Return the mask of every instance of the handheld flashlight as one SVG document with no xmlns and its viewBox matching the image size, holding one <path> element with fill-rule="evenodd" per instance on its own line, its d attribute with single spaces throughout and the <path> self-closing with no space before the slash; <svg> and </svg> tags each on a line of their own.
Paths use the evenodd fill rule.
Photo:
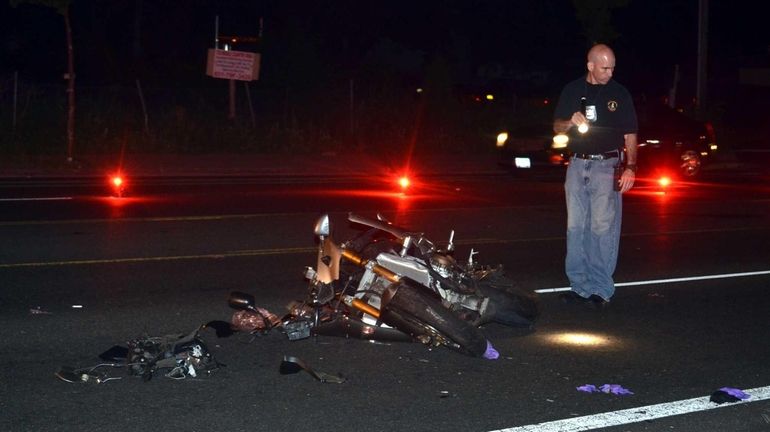
<svg viewBox="0 0 770 432">
<path fill-rule="evenodd" d="M 585 118 L 586 114 L 586 97 L 584 96 L 585 97 L 581 97 L 581 102 L 580 100 L 581 108 L 581 112 Z M 582 134 L 585 134 L 588 130 L 588 124 L 586 123 L 581 123 L 578 127 L 578 132 Z"/>
</svg>

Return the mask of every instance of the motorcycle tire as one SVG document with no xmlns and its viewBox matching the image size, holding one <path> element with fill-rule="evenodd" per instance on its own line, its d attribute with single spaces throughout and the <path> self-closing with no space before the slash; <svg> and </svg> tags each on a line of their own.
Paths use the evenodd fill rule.
<svg viewBox="0 0 770 432">
<path fill-rule="evenodd" d="M 443 305 L 439 299 L 420 286 L 413 286 L 407 282 L 402 282 L 395 295 L 386 306 L 382 312 L 383 322 L 408 333 L 415 338 L 427 337 L 431 340 L 461 353 L 476 357 L 480 357 L 485 354 L 487 347 L 487 341 L 481 331 L 470 323 L 463 320 Z"/>
<path fill-rule="evenodd" d="M 477 282 L 477 288 L 482 295 L 490 298 L 488 310 L 484 317 L 501 324 L 516 327 L 531 327 L 539 315 L 539 304 L 534 294 L 527 292 L 516 286 L 515 282 L 500 272 L 494 272 Z M 478 326 L 484 323 L 479 321 Z"/>
</svg>

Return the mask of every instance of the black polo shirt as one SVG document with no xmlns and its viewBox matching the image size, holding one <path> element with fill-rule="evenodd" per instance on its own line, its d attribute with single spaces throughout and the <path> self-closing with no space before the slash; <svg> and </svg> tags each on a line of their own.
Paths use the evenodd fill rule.
<svg viewBox="0 0 770 432">
<path fill-rule="evenodd" d="M 638 126 L 636 114 L 631 95 L 625 87 L 613 80 L 604 85 L 596 85 L 586 82 L 586 75 L 567 84 L 562 91 L 554 113 L 554 120 L 567 120 L 576 112 L 581 111 L 581 98 L 585 96 L 589 114 L 593 105 L 595 112 L 595 120 L 589 123 L 589 130 L 584 134 L 579 133 L 576 127 L 572 127 L 568 133 L 569 139 L 568 148 L 576 153 L 598 154 L 624 148 L 624 134 L 637 133 Z"/>
</svg>

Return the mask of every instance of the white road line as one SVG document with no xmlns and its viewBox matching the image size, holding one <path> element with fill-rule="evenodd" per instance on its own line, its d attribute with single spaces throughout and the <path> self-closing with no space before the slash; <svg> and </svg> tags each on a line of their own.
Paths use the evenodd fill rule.
<svg viewBox="0 0 770 432">
<path fill-rule="evenodd" d="M 21 197 L 23 198 L 0 198 L 0 202 L 4 202 L 25 201 L 46 201 L 67 200 L 71 200 L 73 197 L 45 197 L 27 198 Z"/>
<path fill-rule="evenodd" d="M 743 391 L 750 395 L 749 399 L 733 403 L 717 404 L 709 401 L 709 397 L 701 397 L 622 410 L 553 421 L 497 430 L 489 432 L 576 432 L 640 422 L 678 415 L 760 401 L 770 399 L 770 387 L 760 387 Z"/>
<path fill-rule="evenodd" d="M 634 286 L 671 283 L 685 282 L 701 280 L 717 279 L 765 275 L 770 274 L 770 270 L 766 270 L 764 271 L 760 271 L 711 275 L 688 277 L 664 279 L 630 282 L 616 283 L 615 287 L 630 286 Z M 559 288 L 554 288 L 538 289 L 534 291 L 537 293 L 551 293 L 565 291 L 569 291 L 571 287 L 561 287 Z"/>
</svg>

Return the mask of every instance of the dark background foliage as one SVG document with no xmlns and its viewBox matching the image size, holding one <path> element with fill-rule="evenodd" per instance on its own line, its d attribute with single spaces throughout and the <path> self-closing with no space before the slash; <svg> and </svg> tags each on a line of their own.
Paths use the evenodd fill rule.
<svg viewBox="0 0 770 432">
<path fill-rule="evenodd" d="M 214 152 L 218 151 L 283 152 L 359 150 L 490 151 L 490 137 L 501 124 L 524 126 L 548 122 L 549 105 L 565 81 L 578 76 L 584 70 L 585 52 L 592 42 L 609 42 L 618 56 L 617 78 L 638 97 L 663 99 L 672 87 L 675 66 L 680 70 L 676 105 L 692 110 L 697 62 L 698 0 L 631 1 L 627 0 L 425 0 L 421 1 L 161 0 L 74 0 L 70 2 L 77 78 L 77 153 L 128 151 L 143 152 Z M 0 49 L 0 150 L 4 153 L 59 153 L 63 149 L 66 102 L 62 75 L 67 67 L 63 19 L 56 9 L 25 0 L 0 5 L 2 42 Z M 754 2 L 710 2 L 707 116 L 727 134 L 767 119 L 767 90 L 742 87 L 738 79 L 740 67 L 770 67 L 768 49 L 770 41 Z M 235 49 L 262 53 L 260 80 L 236 85 L 237 118 L 228 120 L 228 82 L 205 76 L 206 51 L 214 45 L 214 21 L 218 15 L 221 35 L 259 36 L 258 41 L 234 45 Z M 496 98 L 491 103 L 482 97 L 490 91 Z M 146 103 L 146 124 L 140 96 Z"/>
</svg>

